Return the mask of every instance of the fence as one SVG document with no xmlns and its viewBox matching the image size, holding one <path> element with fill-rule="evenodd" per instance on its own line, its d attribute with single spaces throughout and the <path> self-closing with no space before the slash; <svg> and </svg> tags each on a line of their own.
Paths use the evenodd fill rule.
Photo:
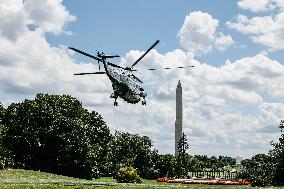
<svg viewBox="0 0 284 189">
<path fill-rule="evenodd" d="M 196 177 L 198 178 L 202 177 L 209 178 L 222 178 L 231 180 L 236 179 L 237 173 L 238 172 L 222 171 L 196 171 L 192 172 L 188 172 L 188 176 L 192 177 Z"/>
</svg>

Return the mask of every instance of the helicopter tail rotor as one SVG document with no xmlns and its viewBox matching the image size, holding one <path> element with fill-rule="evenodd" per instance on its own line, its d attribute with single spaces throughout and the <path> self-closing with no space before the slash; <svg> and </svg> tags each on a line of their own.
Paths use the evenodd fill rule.
<svg viewBox="0 0 284 189">
<path fill-rule="evenodd" d="M 99 69 L 100 71 L 100 61 L 97 61 Z"/>
</svg>

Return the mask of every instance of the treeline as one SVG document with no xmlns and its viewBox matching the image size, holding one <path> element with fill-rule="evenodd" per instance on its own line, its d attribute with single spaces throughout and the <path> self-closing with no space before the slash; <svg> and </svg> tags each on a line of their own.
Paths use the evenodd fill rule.
<svg viewBox="0 0 284 189">
<path fill-rule="evenodd" d="M 38 170 L 70 176 L 89 179 L 96 178 L 102 176 L 112 176 L 122 167 L 131 166 L 137 169 L 138 173 L 142 178 L 153 179 L 159 177 L 176 177 L 187 176 L 188 171 L 194 171 L 207 169 L 214 170 L 218 170 L 228 165 L 235 165 L 236 161 L 234 158 L 223 156 L 216 157 L 198 156 L 192 156 L 187 153 L 188 143 L 184 134 L 179 145 L 180 150 L 177 156 L 169 154 L 159 154 L 157 150 L 152 149 L 153 144 L 149 137 L 116 131 L 112 134 L 101 116 L 95 111 L 89 111 L 83 107 L 80 101 L 68 95 L 58 95 L 38 94 L 34 100 L 26 100 L 20 103 L 13 103 L 5 109 L 0 103 L 0 164 L 4 167 L 18 168 Z"/>
<path fill-rule="evenodd" d="M 242 169 L 238 176 L 238 178 L 249 180 L 253 182 L 252 186 L 253 185 L 257 186 L 278 185 L 284 185 L 284 133 L 283 135 L 282 130 L 284 127 L 284 121 L 283 119 L 280 123 L 279 127 L 281 128 L 281 137 L 280 137 L 278 142 L 271 142 L 272 146 L 272 149 L 267 153 L 269 154 L 258 154 L 254 156 L 250 159 L 243 160 L 242 163 Z"/>
</svg>

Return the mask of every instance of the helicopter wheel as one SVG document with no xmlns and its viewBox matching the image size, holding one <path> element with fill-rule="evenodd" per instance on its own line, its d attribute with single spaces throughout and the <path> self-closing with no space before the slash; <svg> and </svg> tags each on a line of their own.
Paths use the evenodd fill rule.
<svg viewBox="0 0 284 189">
<path fill-rule="evenodd" d="M 146 105 L 146 101 L 144 101 L 146 100 L 142 101 L 142 105 Z"/>
<path fill-rule="evenodd" d="M 114 106 L 118 106 L 118 104 L 116 100 L 114 103 Z"/>
</svg>

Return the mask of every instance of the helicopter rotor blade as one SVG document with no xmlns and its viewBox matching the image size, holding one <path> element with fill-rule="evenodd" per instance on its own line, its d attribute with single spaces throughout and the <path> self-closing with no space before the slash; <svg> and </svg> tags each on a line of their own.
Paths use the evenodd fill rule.
<svg viewBox="0 0 284 189">
<path fill-rule="evenodd" d="M 146 54 L 150 52 L 149 51 L 155 47 L 159 42 L 159 40 L 157 40 L 145 53 L 132 64 L 131 68 L 133 68 Z"/>
<path fill-rule="evenodd" d="M 172 69 L 179 69 L 184 68 L 193 67 L 195 66 L 181 66 L 177 67 L 171 67 L 157 68 L 152 68 L 146 69 L 152 71 L 156 70 L 167 69 L 167 70 Z M 139 71 L 137 70 L 130 70 L 133 71 Z"/>
<path fill-rule="evenodd" d="M 101 59 L 97 57 L 84 52 L 78 49 L 72 47 L 68 47 L 68 48 L 77 52 L 84 55 L 94 59 L 102 62 L 102 59 Z"/>
<path fill-rule="evenodd" d="M 173 69 L 179 69 L 184 68 L 193 67 L 195 66 L 181 66 L 177 67 L 166 67 L 161 69 L 168 69 L 166 70 Z M 155 68 L 151 68 L 147 70 L 152 70 L 150 71 L 155 70 L 159 70 Z"/>
<path fill-rule="evenodd" d="M 92 72 L 88 73 L 76 73 L 72 75 L 84 75 L 97 74 L 105 74 L 107 72 Z"/>
<path fill-rule="evenodd" d="M 192 67 L 196 67 L 194 66 L 182 66 L 180 67 L 176 67 L 179 68 L 183 68 Z"/>
</svg>

